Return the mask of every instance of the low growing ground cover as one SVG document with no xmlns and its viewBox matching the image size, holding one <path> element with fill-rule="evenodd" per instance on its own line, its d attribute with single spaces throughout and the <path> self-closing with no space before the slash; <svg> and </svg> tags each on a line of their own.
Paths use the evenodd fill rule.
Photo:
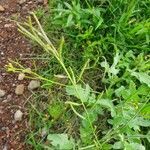
<svg viewBox="0 0 150 150">
<path fill-rule="evenodd" d="M 86 0 L 81 1 L 75 0 L 50 1 L 47 10 L 40 8 L 33 13 L 25 23 L 18 23 L 19 30 L 32 41 L 34 47 L 38 47 L 38 55 L 33 59 L 40 59 L 41 64 L 30 70 L 18 63 L 13 62 L 7 66 L 8 71 L 19 72 L 24 72 L 26 77 L 39 79 L 42 83 L 41 91 L 33 93 L 32 100 L 29 102 L 30 106 L 29 119 L 31 126 L 31 130 L 27 138 L 27 143 L 32 145 L 34 149 L 38 150 L 45 149 L 67 150 L 78 149 L 82 150 L 111 149 L 140 150 L 149 149 L 150 135 L 149 129 L 150 125 L 150 106 L 149 102 L 150 96 L 150 61 L 149 56 L 150 48 L 150 0 L 111 0 L 109 1 L 105 0 L 101 1 L 97 0 L 90 1 Z"/>
</svg>

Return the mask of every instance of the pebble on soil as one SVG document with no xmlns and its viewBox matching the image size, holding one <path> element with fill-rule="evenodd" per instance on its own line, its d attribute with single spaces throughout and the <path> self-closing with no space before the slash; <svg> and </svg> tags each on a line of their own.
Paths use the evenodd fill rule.
<svg viewBox="0 0 150 150">
<path fill-rule="evenodd" d="M 5 91 L 0 89 L 0 98 L 4 97 L 6 93 Z"/>
<path fill-rule="evenodd" d="M 18 95 L 22 95 L 24 92 L 24 84 L 20 84 L 19 86 L 18 84 L 15 90 L 15 94 Z"/>
<path fill-rule="evenodd" d="M 0 96 L 0 150 L 23 150 L 28 149 L 25 143 L 25 138 L 28 128 L 28 121 L 26 115 L 28 109 L 24 109 L 24 113 L 21 106 L 26 102 L 26 97 L 30 97 L 30 92 L 24 92 L 25 96 L 16 96 L 15 91 L 17 85 L 22 84 L 26 85 L 29 80 L 22 81 L 18 80 L 18 76 L 16 79 L 16 74 L 11 74 L 7 73 L 4 66 L 7 65 L 10 59 L 13 60 L 19 59 L 23 56 L 29 55 L 32 50 L 32 45 L 18 32 L 16 23 L 10 20 L 21 20 L 25 19 L 27 15 L 28 16 L 30 11 L 34 11 L 37 7 L 42 5 L 42 3 L 38 3 L 38 0 L 0 0 Z M 27 66 L 32 67 L 32 62 L 24 60 L 22 62 Z M 31 69 L 28 69 L 27 72 L 30 72 Z M 4 126 L 6 128 L 3 128 L 3 124 Z"/>
<path fill-rule="evenodd" d="M 24 73 L 20 73 L 18 76 L 18 80 L 20 80 L 20 81 L 24 79 L 25 78 L 25 74 Z"/>
<path fill-rule="evenodd" d="M 22 120 L 23 114 L 21 111 L 22 110 L 17 110 L 14 115 L 14 120 L 17 121 L 21 121 Z"/>
<path fill-rule="evenodd" d="M 25 3 L 27 1 L 25 0 L 20 0 L 17 2 L 21 5 Z"/>
<path fill-rule="evenodd" d="M 28 86 L 29 91 L 30 90 L 34 90 L 40 87 L 40 81 L 36 80 L 31 80 Z"/>
<path fill-rule="evenodd" d="M 0 12 L 4 12 L 5 10 L 5 9 L 1 4 L 0 6 Z"/>
</svg>

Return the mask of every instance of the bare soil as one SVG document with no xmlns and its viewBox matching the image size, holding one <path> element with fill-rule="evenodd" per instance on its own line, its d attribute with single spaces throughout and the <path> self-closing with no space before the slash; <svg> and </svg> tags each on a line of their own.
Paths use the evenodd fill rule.
<svg viewBox="0 0 150 150">
<path fill-rule="evenodd" d="M 18 32 L 16 24 L 14 22 L 10 21 L 10 19 L 17 18 L 19 19 L 24 18 L 28 15 L 28 12 L 34 9 L 39 5 L 37 1 L 38 0 L 27 0 L 22 4 L 20 5 L 17 0 L 0 0 L 0 4 L 5 10 L 2 12 L 0 12 L 0 89 L 4 90 L 6 93 L 4 97 L 0 99 L 0 150 L 23 150 L 28 149 L 26 145 L 25 144 L 25 140 L 26 134 L 28 131 L 28 126 L 27 111 L 25 103 L 27 99 L 30 95 L 30 92 L 25 87 L 25 91 L 23 95 L 19 96 L 18 97 L 15 93 L 15 89 L 18 84 L 24 84 L 27 88 L 28 82 L 27 80 L 19 81 L 17 80 L 18 76 L 15 74 L 11 74 L 6 71 L 5 67 L 8 63 L 10 59 L 13 60 L 17 60 L 15 59 L 21 60 L 22 58 L 27 56 L 27 55 L 32 53 L 32 48 L 29 43 L 25 40 L 19 32 Z M 23 117 L 22 121 L 15 122 L 14 119 L 14 114 L 18 109 L 22 111 L 23 113 Z M 32 67 L 31 62 L 26 60 L 27 61 L 22 61 L 22 63 L 29 67 Z"/>
</svg>

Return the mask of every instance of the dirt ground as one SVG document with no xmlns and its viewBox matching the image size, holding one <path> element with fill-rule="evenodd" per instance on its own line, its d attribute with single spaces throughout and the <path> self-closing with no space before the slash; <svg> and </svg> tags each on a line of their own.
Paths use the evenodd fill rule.
<svg viewBox="0 0 150 150">
<path fill-rule="evenodd" d="M 40 5 L 41 5 L 41 1 L 35 0 L 0 0 L 0 4 L 3 8 L 5 10 L 0 10 L 0 89 L 5 91 L 7 93 L 3 96 L 5 97 L 0 98 L 0 150 L 23 150 L 27 149 L 26 145 L 25 144 L 25 137 L 28 129 L 28 125 L 27 112 L 25 103 L 27 99 L 30 95 L 30 93 L 27 89 L 28 80 L 19 81 L 17 75 L 8 73 L 6 72 L 5 65 L 9 63 L 9 59 L 15 60 L 16 59 L 21 59 L 27 55 L 32 53 L 32 49 L 30 45 L 22 36 L 17 30 L 16 26 L 13 22 L 8 19 L 10 19 L 19 18 L 17 19 L 26 18 L 24 17 L 28 15 L 28 12 L 34 9 Z M 23 94 L 19 96 L 15 94 L 15 89 L 18 84 L 24 84 L 25 86 L 25 90 Z M 14 122 L 14 114 L 17 110 L 21 110 L 23 113 L 23 117 L 21 121 Z M 28 61 L 21 61 L 29 67 L 31 67 L 31 63 Z"/>
</svg>

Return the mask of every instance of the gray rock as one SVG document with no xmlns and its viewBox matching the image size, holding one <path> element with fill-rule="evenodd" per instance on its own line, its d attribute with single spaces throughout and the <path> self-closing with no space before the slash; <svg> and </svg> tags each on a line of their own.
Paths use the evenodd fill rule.
<svg viewBox="0 0 150 150">
<path fill-rule="evenodd" d="M 23 80 L 25 76 L 25 74 L 24 73 L 20 73 L 18 76 L 18 80 Z"/>
<path fill-rule="evenodd" d="M 4 131 L 9 130 L 9 128 L 7 127 L 2 127 L 1 130 Z"/>
<path fill-rule="evenodd" d="M 6 93 L 5 91 L 0 89 L 0 98 L 4 97 Z"/>
<path fill-rule="evenodd" d="M 36 1 L 40 4 L 43 4 L 44 2 L 44 0 L 38 0 Z"/>
<path fill-rule="evenodd" d="M 15 94 L 18 95 L 22 95 L 24 92 L 24 84 L 21 84 L 17 86 L 15 90 Z"/>
<path fill-rule="evenodd" d="M 17 2 L 21 5 L 27 1 L 25 0 L 20 0 Z"/>
<path fill-rule="evenodd" d="M 2 150 L 8 150 L 8 146 L 6 145 L 5 144 Z"/>
<path fill-rule="evenodd" d="M 14 120 L 17 121 L 21 121 L 22 120 L 23 114 L 21 111 L 22 110 L 17 110 L 14 115 Z"/>
<path fill-rule="evenodd" d="M 28 86 L 29 91 L 30 90 L 34 90 L 40 87 L 40 81 L 36 80 L 32 80 L 32 82 L 31 80 Z"/>
<path fill-rule="evenodd" d="M 5 24 L 4 26 L 5 28 L 9 28 L 13 27 L 13 24 L 9 23 L 10 24 Z"/>
</svg>

